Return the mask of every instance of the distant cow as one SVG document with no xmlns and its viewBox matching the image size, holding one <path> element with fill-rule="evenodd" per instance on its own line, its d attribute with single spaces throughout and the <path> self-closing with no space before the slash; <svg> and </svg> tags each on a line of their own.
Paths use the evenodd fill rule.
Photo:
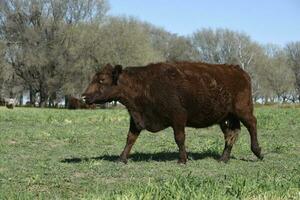
<svg viewBox="0 0 300 200">
<path fill-rule="evenodd" d="M 96 107 L 96 105 L 94 104 L 87 104 L 84 102 L 83 101 L 71 96 L 69 96 L 68 99 L 68 109 L 95 109 Z"/>
<path fill-rule="evenodd" d="M 257 136 L 256 119 L 253 113 L 253 105 L 251 91 L 251 83 L 249 75 L 238 66 L 230 65 L 184 62 L 178 62 L 174 63 L 163 63 L 151 64 L 141 67 L 128 67 L 124 69 L 119 65 L 114 67 L 108 64 L 99 72 L 95 74 L 92 81 L 87 88 L 83 95 L 85 99 L 86 103 L 102 103 L 116 100 L 125 105 L 129 112 L 130 116 L 130 125 L 126 145 L 120 156 L 120 160 L 126 163 L 131 149 L 141 131 L 145 129 L 152 132 L 156 132 L 169 127 L 173 128 L 175 140 L 179 148 L 179 163 L 186 163 L 187 157 L 185 146 L 185 127 L 204 128 L 215 124 L 219 124 L 224 134 L 225 140 L 225 147 L 220 160 L 226 162 L 229 160 L 232 147 L 240 131 L 240 121 L 246 126 L 250 134 L 251 142 L 251 150 L 258 158 L 262 159 L 261 149 L 258 143 Z"/>
<path fill-rule="evenodd" d="M 5 99 L 5 104 L 8 109 L 13 109 L 17 103 L 17 100 L 12 98 L 5 98 L 4 101 Z"/>
</svg>

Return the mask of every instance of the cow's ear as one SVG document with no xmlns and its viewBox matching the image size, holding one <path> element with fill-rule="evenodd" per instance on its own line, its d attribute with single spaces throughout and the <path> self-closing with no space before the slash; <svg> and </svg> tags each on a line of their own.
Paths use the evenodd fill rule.
<svg viewBox="0 0 300 200">
<path fill-rule="evenodd" d="M 119 76 L 122 72 L 122 66 L 120 65 L 116 65 L 113 70 L 112 75 L 112 80 L 114 85 L 117 85 L 117 83 Z"/>
</svg>

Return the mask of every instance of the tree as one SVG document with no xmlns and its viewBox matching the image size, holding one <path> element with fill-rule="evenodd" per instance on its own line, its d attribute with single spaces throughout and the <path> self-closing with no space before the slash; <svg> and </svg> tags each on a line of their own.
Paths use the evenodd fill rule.
<svg viewBox="0 0 300 200">
<path fill-rule="evenodd" d="M 170 39 L 169 43 L 168 52 L 166 59 L 168 61 L 193 61 L 197 59 L 197 52 L 195 48 L 193 46 L 191 42 L 188 38 L 181 36 L 173 35 Z"/>
<path fill-rule="evenodd" d="M 220 53 L 220 46 L 221 42 L 220 41 L 220 37 L 218 37 L 216 32 L 211 29 L 203 29 L 200 31 L 198 31 L 193 34 L 192 39 L 193 44 L 199 53 L 199 57 L 198 59 L 205 62 L 214 63 L 221 63 L 222 61 Z"/>
<path fill-rule="evenodd" d="M 17 75 L 24 81 L 26 87 L 29 89 L 33 97 L 37 92 L 40 98 L 39 105 L 44 107 L 47 101 L 53 99 L 64 84 L 65 79 L 68 67 L 72 67 L 74 63 L 80 58 L 80 56 L 71 54 L 72 49 L 76 43 L 75 37 L 72 31 L 82 23 L 89 23 L 103 19 L 107 11 L 108 7 L 106 0 L 47 0 L 41 1 L 31 0 L 27 1 L 23 0 L 19 0 L 13 1 L 5 0 L 1 2 L 0 10 L 1 32 L 8 45 L 7 55 L 8 61 Z"/>
<path fill-rule="evenodd" d="M 218 29 L 214 30 L 210 29 L 203 29 L 194 33 L 192 37 L 192 41 L 195 47 L 199 53 L 199 60 L 212 63 L 222 63 L 239 64 L 241 68 L 247 70 L 247 67 L 249 67 L 255 56 L 255 49 L 259 47 L 255 42 L 251 41 L 250 37 L 243 33 L 236 32 L 226 29 Z"/>
<path fill-rule="evenodd" d="M 296 88 L 298 92 L 298 101 L 300 101 L 300 41 L 296 42 L 292 42 L 288 44 L 287 44 L 285 49 L 287 53 L 288 59 L 288 64 L 290 65 L 295 77 L 296 81 Z"/>
<path fill-rule="evenodd" d="M 266 65 L 264 67 L 265 71 L 264 76 L 266 82 L 266 88 L 267 88 L 276 95 L 277 99 L 282 101 L 285 102 L 290 94 L 291 94 L 294 88 L 295 81 L 295 77 L 291 69 L 288 65 L 288 59 L 287 55 L 283 49 L 278 46 L 272 44 L 268 44 L 265 48 L 267 59 Z"/>
<path fill-rule="evenodd" d="M 198 58 L 197 57 L 197 52 L 192 43 L 190 38 L 189 37 L 179 36 L 175 34 L 170 34 L 172 33 L 168 32 L 162 28 L 157 27 L 148 23 L 142 23 L 141 25 L 145 30 L 150 38 L 150 42 L 155 51 L 159 53 L 159 54 L 162 58 L 162 61 L 193 61 Z"/>
<path fill-rule="evenodd" d="M 17 98 L 17 94 L 23 89 L 22 84 L 22 82 L 10 67 L 5 61 L 4 59 L 0 59 L 0 99 L 8 98 Z M 0 41 L 0 58 L 4 58 L 6 51 L 5 53 L 6 48 L 4 42 L 2 41 Z"/>
<path fill-rule="evenodd" d="M 126 66 L 144 65 L 153 62 L 160 61 L 162 58 L 159 53 L 160 52 L 155 51 L 151 45 L 149 36 L 137 20 L 133 18 L 121 17 L 112 17 L 107 20 L 107 22 L 100 27 L 99 32 L 95 31 L 95 35 L 91 38 L 94 38 L 90 41 L 94 47 L 92 53 L 91 51 L 92 56 L 96 59 L 99 64 L 99 67 L 107 63 L 116 64 L 120 64 Z"/>
</svg>

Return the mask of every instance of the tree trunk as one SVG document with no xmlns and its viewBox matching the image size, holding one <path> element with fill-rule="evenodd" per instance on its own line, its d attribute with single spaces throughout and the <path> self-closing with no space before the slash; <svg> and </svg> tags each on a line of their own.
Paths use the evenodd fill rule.
<svg viewBox="0 0 300 200">
<path fill-rule="evenodd" d="M 57 97 L 56 96 L 56 92 L 53 92 L 49 98 L 48 107 L 55 107 L 55 103 L 54 103 Z"/>
<path fill-rule="evenodd" d="M 67 95 L 65 95 L 65 108 L 68 108 L 69 104 L 69 96 Z"/>
<path fill-rule="evenodd" d="M 296 99 L 294 95 L 292 95 L 291 99 L 292 103 L 295 103 L 296 101 Z"/>
<path fill-rule="evenodd" d="M 9 93 L 9 98 L 14 98 L 13 92 L 11 90 Z"/>
<path fill-rule="evenodd" d="M 19 105 L 22 106 L 23 104 L 23 91 L 22 91 L 19 98 Z"/>
<path fill-rule="evenodd" d="M 268 104 L 268 96 L 263 97 L 265 98 L 264 103 L 264 104 Z"/>
<path fill-rule="evenodd" d="M 40 93 L 40 98 L 39 107 L 46 107 L 48 98 L 48 96 L 44 90 L 41 90 Z"/>
<path fill-rule="evenodd" d="M 29 98 L 30 104 L 31 106 L 35 106 L 35 98 L 36 94 L 33 90 L 31 86 L 29 89 Z"/>
<path fill-rule="evenodd" d="M 48 107 L 53 107 L 53 102 L 51 98 L 49 98 L 48 105 Z"/>
</svg>

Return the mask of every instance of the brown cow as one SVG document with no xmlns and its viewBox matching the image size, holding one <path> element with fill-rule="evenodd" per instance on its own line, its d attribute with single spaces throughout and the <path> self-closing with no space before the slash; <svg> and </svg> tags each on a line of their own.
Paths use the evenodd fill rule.
<svg viewBox="0 0 300 200">
<path fill-rule="evenodd" d="M 175 140 L 179 148 L 179 163 L 186 163 L 187 157 L 185 146 L 185 127 L 204 128 L 215 124 L 219 124 L 224 134 L 225 140 L 225 147 L 220 160 L 226 162 L 229 160 L 232 147 L 240 131 L 240 121 L 246 126 L 250 134 L 251 142 L 251 150 L 258 158 L 262 159 L 261 149 L 258 143 L 257 136 L 256 119 L 253 113 L 253 107 L 251 91 L 251 84 L 249 75 L 238 66 L 230 65 L 219 65 L 203 63 L 181 62 L 174 63 L 163 63 L 151 64 L 141 67 L 128 67 L 124 69 L 119 65 L 114 67 L 108 64 L 100 72 L 96 73 L 83 95 L 85 99 L 86 103 L 102 103 L 116 100 L 125 105 L 129 112 L 130 116 L 130 125 L 126 145 L 120 156 L 120 160 L 126 163 L 131 149 L 141 131 L 145 129 L 152 132 L 156 132 L 169 127 L 173 128 Z"/>
<path fill-rule="evenodd" d="M 74 97 L 70 96 L 68 98 L 68 106 L 67 104 L 68 109 L 95 109 L 96 107 L 96 105 L 94 104 L 87 104 L 84 102 Z"/>
</svg>

